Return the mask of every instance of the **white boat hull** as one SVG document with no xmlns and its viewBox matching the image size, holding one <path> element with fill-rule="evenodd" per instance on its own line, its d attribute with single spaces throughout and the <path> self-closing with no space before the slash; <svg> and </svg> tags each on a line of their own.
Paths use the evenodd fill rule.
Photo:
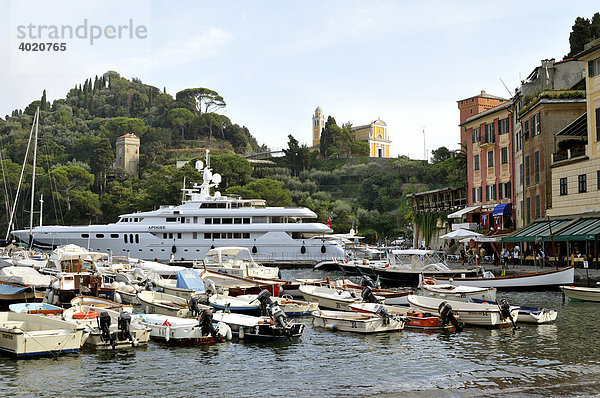
<svg viewBox="0 0 600 398">
<path fill-rule="evenodd" d="M 577 287 L 575 286 L 560 286 L 561 289 L 565 295 L 571 299 L 585 301 L 600 302 L 600 288 Z"/>
<path fill-rule="evenodd" d="M 397 331 L 404 329 L 404 321 L 397 318 L 389 318 L 387 325 L 384 319 L 378 316 L 369 315 L 356 312 L 337 311 L 319 310 L 312 313 L 314 325 L 335 331 L 342 331 L 360 333 L 371 333 Z"/>
<path fill-rule="evenodd" d="M 451 305 L 454 315 L 459 317 L 461 321 L 468 325 L 487 327 L 505 327 L 512 326 L 510 319 L 502 316 L 498 305 L 471 303 L 419 296 L 409 296 L 408 300 L 411 306 L 416 309 L 425 312 L 430 312 L 434 314 L 439 314 L 438 309 L 440 304 L 444 301 Z M 519 313 L 519 306 L 510 306 L 510 313 L 514 321 L 517 322 Z"/>
<path fill-rule="evenodd" d="M 470 299 L 478 299 L 492 301 L 496 301 L 496 295 L 497 289 L 492 287 L 488 288 L 484 288 L 460 285 L 443 284 L 439 285 L 422 285 L 423 296 L 432 297 L 456 301 L 467 301 Z"/>
<path fill-rule="evenodd" d="M 300 287 L 300 291 L 303 295 L 306 301 L 318 303 L 319 308 L 339 310 L 340 311 L 352 311 L 348 305 L 362 301 L 359 297 L 352 298 L 345 290 L 305 285 Z"/>
<path fill-rule="evenodd" d="M 11 312 L 1 312 L 0 317 L 0 350 L 10 355 L 18 357 L 24 357 L 40 355 L 57 355 L 72 352 L 78 352 L 82 343 L 83 333 L 83 328 L 72 323 L 31 314 L 19 314 Z"/>
<path fill-rule="evenodd" d="M 574 267 L 568 267 L 562 269 L 535 273 L 515 275 L 509 275 L 501 277 L 489 278 L 453 278 L 452 284 L 479 287 L 494 287 L 498 289 L 524 289 L 531 288 L 552 287 L 572 284 L 574 280 Z M 437 278 L 433 279 L 439 283 L 447 283 L 448 280 Z"/>
<path fill-rule="evenodd" d="M 147 314 L 159 314 L 176 317 L 184 318 L 189 316 L 190 312 L 187 302 L 185 299 L 163 293 L 157 292 L 144 291 L 137 294 L 137 296 L 143 311 Z M 201 310 L 209 307 L 200 305 Z"/>
</svg>

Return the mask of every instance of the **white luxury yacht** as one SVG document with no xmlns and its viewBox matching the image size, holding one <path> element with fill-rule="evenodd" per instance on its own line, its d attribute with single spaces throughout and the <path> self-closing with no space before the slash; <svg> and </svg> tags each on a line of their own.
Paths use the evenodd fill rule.
<svg viewBox="0 0 600 398">
<path fill-rule="evenodd" d="M 344 249 L 340 241 L 325 239 L 325 234 L 331 234 L 332 230 L 325 224 L 314 222 L 302 222 L 306 219 L 313 219 L 318 216 L 308 208 L 268 207 L 264 200 L 254 199 L 246 200 L 239 198 L 223 196 L 216 190 L 212 196 L 210 190 L 221 182 L 221 175 L 212 173 L 207 150 L 205 168 L 202 161 L 196 162 L 196 169 L 203 174 L 203 183 L 190 189 L 183 189 L 188 199 L 178 206 L 162 206 L 157 210 L 120 215 L 118 222 L 105 225 L 73 226 L 41 226 L 33 228 L 33 243 L 42 246 L 53 246 L 73 244 L 94 250 L 149 260 L 167 261 L 171 259 L 182 260 L 202 260 L 209 249 L 222 246 L 241 246 L 250 249 L 254 258 L 259 261 L 277 261 L 318 262 L 326 259 L 344 258 Z M 13 235 L 25 242 L 29 241 L 30 229 L 13 231 Z"/>
</svg>

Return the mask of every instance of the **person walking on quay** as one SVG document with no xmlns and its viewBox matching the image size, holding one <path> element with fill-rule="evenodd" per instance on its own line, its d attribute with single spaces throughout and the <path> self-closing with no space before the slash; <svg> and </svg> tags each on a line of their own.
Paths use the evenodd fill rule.
<svg viewBox="0 0 600 398">
<path fill-rule="evenodd" d="M 520 253 L 520 249 L 519 245 L 516 245 L 513 250 L 513 268 L 517 266 L 515 265 L 518 265 Z"/>
<path fill-rule="evenodd" d="M 466 256 L 464 248 L 461 248 L 460 251 L 460 255 L 461 265 L 464 265 L 465 262 L 465 258 Z"/>
</svg>

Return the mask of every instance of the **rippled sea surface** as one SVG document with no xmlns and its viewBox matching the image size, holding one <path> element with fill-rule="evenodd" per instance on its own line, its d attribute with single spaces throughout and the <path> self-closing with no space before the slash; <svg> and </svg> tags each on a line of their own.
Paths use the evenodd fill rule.
<svg viewBox="0 0 600 398">
<path fill-rule="evenodd" d="M 308 325 L 300 342 L 265 344 L 248 344 L 229 342 L 211 346 L 175 348 L 153 342 L 146 347 L 129 351 L 99 352 L 85 350 L 80 353 L 51 359 L 16 360 L 0 356 L 0 391 L 6 396 L 308 396 L 485 396 L 493 395 L 538 396 L 586 396 L 600 393 L 599 304 L 569 301 L 564 302 L 561 292 L 499 292 L 499 298 L 507 298 L 511 303 L 559 308 L 559 314 L 556 323 L 538 326 L 521 324 L 518 330 L 493 330 L 469 328 L 460 333 L 429 333 L 406 330 L 400 332 L 365 336 L 312 328 L 310 316 L 298 320 Z M 286 270 L 283 276 L 289 278 L 318 276 L 307 270 Z"/>
</svg>

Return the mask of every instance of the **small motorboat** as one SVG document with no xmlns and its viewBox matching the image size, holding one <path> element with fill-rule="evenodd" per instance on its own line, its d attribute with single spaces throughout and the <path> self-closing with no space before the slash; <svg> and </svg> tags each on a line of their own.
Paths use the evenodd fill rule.
<svg viewBox="0 0 600 398">
<path fill-rule="evenodd" d="M 176 317 L 186 318 L 205 309 L 210 309 L 210 307 L 205 305 L 199 304 L 197 300 L 193 296 L 189 301 L 183 298 L 159 292 L 151 291 L 142 291 L 137 295 L 143 311 L 147 314 L 159 314 Z"/>
<path fill-rule="evenodd" d="M 290 295 L 285 294 L 281 297 L 271 297 L 272 300 L 278 304 L 285 313 L 289 316 L 299 316 L 310 315 L 314 311 L 318 309 L 318 304 L 314 302 L 309 302 L 301 300 L 296 300 Z M 237 298 L 243 298 L 252 300 L 256 300 L 257 295 L 242 295 Z"/>
<path fill-rule="evenodd" d="M 452 311 L 452 314 L 459 317 L 461 321 L 468 325 L 487 327 L 507 327 L 512 325 L 514 327 L 519 315 L 519 306 L 510 306 L 506 300 L 502 300 L 500 304 L 490 304 L 455 301 L 451 300 L 446 300 L 439 298 L 412 295 L 407 298 L 411 306 L 420 311 L 442 314 L 442 312 Z"/>
<path fill-rule="evenodd" d="M 245 278 L 250 277 L 277 278 L 280 270 L 276 267 L 267 267 L 260 265 L 254 261 L 250 251 L 247 247 L 218 247 L 208 250 L 202 262 L 202 267 L 210 271 L 232 275 Z M 195 266 L 200 267 L 200 263 Z"/>
<path fill-rule="evenodd" d="M 600 302 L 600 288 L 587 287 L 567 286 L 560 286 L 560 288 L 565 295 L 571 299 L 585 301 Z"/>
<path fill-rule="evenodd" d="M 84 326 L 87 337 L 85 340 L 85 345 L 98 350 L 107 350 L 121 348 L 130 348 L 147 344 L 150 337 L 150 329 L 137 322 L 132 322 L 132 317 L 131 313 L 86 305 L 77 305 L 71 307 L 63 312 L 63 319 Z"/>
<path fill-rule="evenodd" d="M 233 297 L 219 294 L 215 294 L 209 297 L 208 302 L 216 311 L 228 311 L 238 313 L 242 313 L 250 315 L 260 315 L 261 309 L 257 300 L 256 299 L 257 296 L 241 296 Z"/>
<path fill-rule="evenodd" d="M 410 308 L 372 303 L 360 303 L 356 304 L 351 304 L 350 308 L 354 311 L 362 313 L 377 314 L 387 311 L 390 315 L 405 316 L 405 328 L 425 330 L 441 330 L 454 331 L 462 329 L 462 323 L 456 318 L 449 317 L 442 319 L 439 315 L 426 312 L 420 312 Z"/>
<path fill-rule="evenodd" d="M 153 339 L 176 345 L 185 345 L 208 344 L 214 343 L 225 340 L 231 340 L 232 332 L 229 326 L 223 322 L 218 322 L 214 325 L 211 310 L 203 310 L 198 319 L 176 317 L 158 314 L 141 314 L 133 316 L 150 329 L 150 337 Z"/>
<path fill-rule="evenodd" d="M 255 340 L 272 341 L 295 340 L 300 338 L 305 325 L 287 321 L 287 316 L 276 301 L 272 300 L 269 291 L 263 290 L 255 299 L 260 303 L 260 307 L 269 315 L 263 316 L 253 316 L 242 314 L 220 312 L 214 313 L 214 319 L 220 321 L 227 323 L 230 327 L 234 336 L 241 340 Z"/>
<path fill-rule="evenodd" d="M 424 279 L 421 287 L 424 296 L 433 297 L 458 301 L 467 301 L 471 298 L 489 301 L 496 301 L 496 295 L 497 289 L 492 287 L 479 287 L 458 285 L 447 283 L 438 284 L 430 279 Z"/>
<path fill-rule="evenodd" d="M 46 317 L 37 315 L 11 312 L 0 312 L 0 351 L 18 358 L 36 356 L 54 356 L 74 352 L 78 352 L 82 343 L 84 328 L 80 325 L 51 317 Z"/>
<path fill-rule="evenodd" d="M 13 312 L 18 313 L 34 314 L 48 316 L 54 316 L 61 315 L 64 309 L 61 307 L 46 303 L 16 303 L 9 305 L 9 310 Z"/>
<path fill-rule="evenodd" d="M 554 308 L 550 308 L 527 306 L 519 305 L 518 322 L 523 323 L 542 324 L 552 322 L 556 320 L 558 314 L 558 310 Z M 484 300 L 472 298 L 470 302 L 478 303 L 493 304 L 498 305 L 498 303 L 494 301 Z"/>
<path fill-rule="evenodd" d="M 335 281 L 335 285 L 353 293 L 356 295 L 360 295 L 362 291 L 366 286 L 370 287 L 375 295 L 384 299 L 386 304 L 391 305 L 401 305 L 408 306 L 407 296 L 415 293 L 410 290 L 400 290 L 382 289 L 377 286 L 369 276 L 363 275 L 360 280 L 360 284 L 356 284 L 346 279 Z"/>
<path fill-rule="evenodd" d="M 382 303 L 385 300 L 381 297 L 373 296 L 371 288 L 364 288 L 363 292 L 358 294 L 346 290 L 342 288 L 338 288 L 334 286 L 324 286 L 304 285 L 299 288 L 307 302 L 317 302 L 320 308 L 324 308 L 345 311 L 351 311 L 349 305 L 355 303 L 366 301 L 368 301 L 363 298 L 369 294 L 365 292 L 370 292 L 370 296 L 376 299 L 373 301 Z"/>
<path fill-rule="evenodd" d="M 403 316 L 392 315 L 388 313 L 376 314 L 354 312 L 323 310 L 317 310 L 312 313 L 313 319 L 313 323 L 317 326 L 336 331 L 341 331 L 361 333 L 367 333 L 386 332 L 402 330 L 405 325 L 405 320 Z"/>
<path fill-rule="evenodd" d="M 134 312 L 133 311 L 133 306 L 130 304 L 126 304 L 118 303 L 108 299 L 98 297 L 88 296 L 75 296 L 70 302 L 71 306 L 87 306 L 94 307 L 97 309 L 109 309 L 118 310 L 130 313 Z"/>
</svg>

